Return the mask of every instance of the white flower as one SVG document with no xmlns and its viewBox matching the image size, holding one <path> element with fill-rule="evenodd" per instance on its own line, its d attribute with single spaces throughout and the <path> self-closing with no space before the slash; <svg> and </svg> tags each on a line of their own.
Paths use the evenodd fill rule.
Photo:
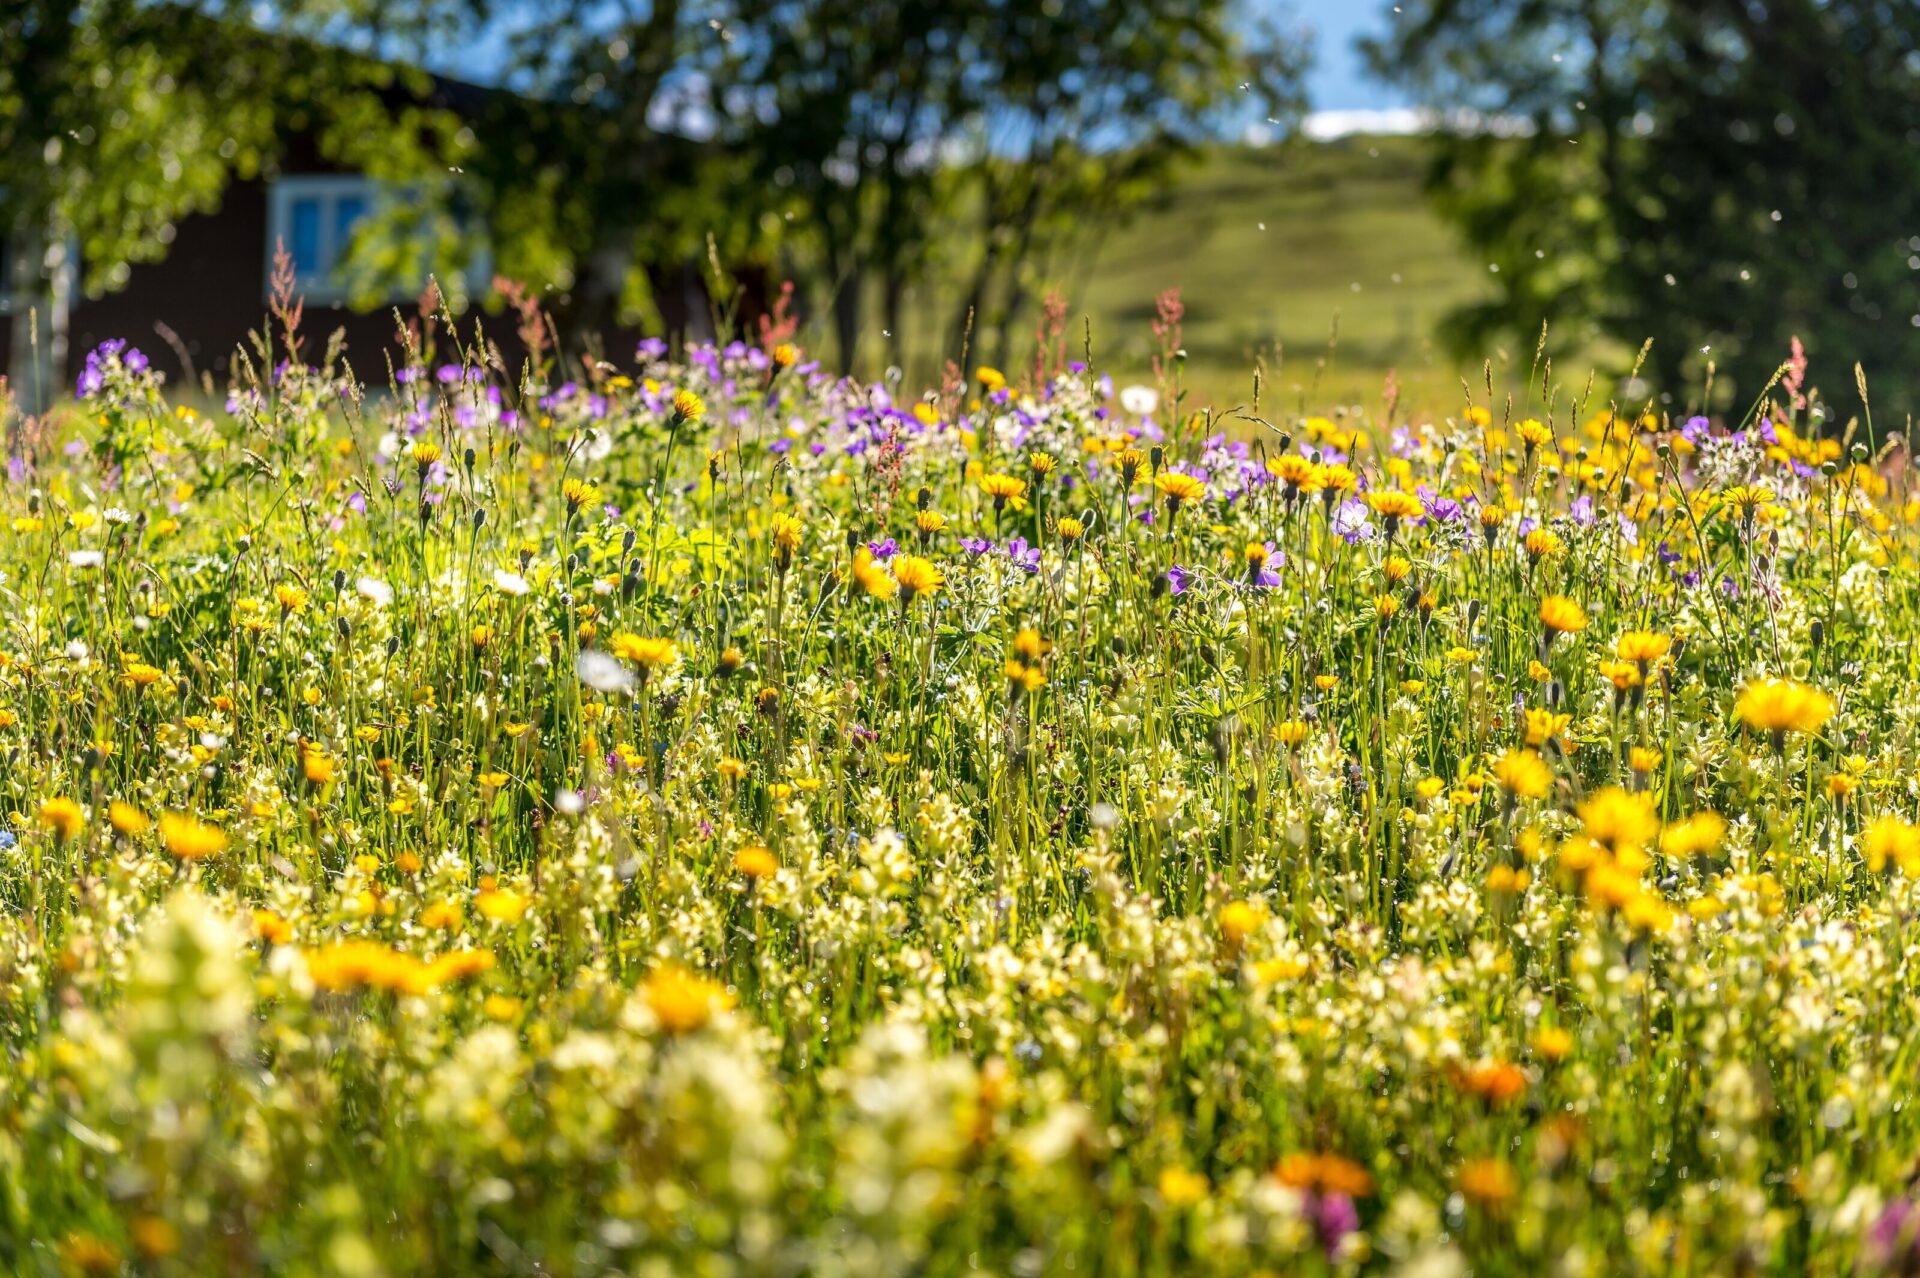
<svg viewBox="0 0 1920 1278">
<path fill-rule="evenodd" d="M 613 693 L 625 690 L 632 685 L 632 676 L 622 664 L 611 656 L 598 650 L 587 649 L 580 652 L 576 658 L 576 673 L 580 680 L 591 689 L 604 693 Z"/>
<path fill-rule="evenodd" d="M 1154 388 L 1136 384 L 1127 387 L 1120 391 L 1119 398 L 1123 411 L 1136 416 L 1148 416 L 1157 409 L 1159 402 L 1159 394 Z"/>
<path fill-rule="evenodd" d="M 123 525 L 131 523 L 133 516 L 123 508 L 114 506 L 108 508 L 103 514 L 103 518 L 108 524 Z"/>
<path fill-rule="evenodd" d="M 379 607 L 384 607 L 390 604 L 393 598 L 393 590 L 388 584 L 370 576 L 361 576 L 356 583 L 358 593 L 363 597 Z"/>
<path fill-rule="evenodd" d="M 76 550 L 69 553 L 68 560 L 70 566 L 81 569 L 93 568 L 102 566 L 104 562 L 104 554 L 97 550 Z"/>
<path fill-rule="evenodd" d="M 530 591 L 530 583 L 519 574 L 504 570 L 495 570 L 493 577 L 493 586 L 502 593 L 513 596 L 523 596 Z"/>
</svg>

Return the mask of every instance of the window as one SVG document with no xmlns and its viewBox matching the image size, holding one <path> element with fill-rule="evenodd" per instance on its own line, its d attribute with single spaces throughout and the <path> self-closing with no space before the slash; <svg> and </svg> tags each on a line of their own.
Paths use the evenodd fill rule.
<svg viewBox="0 0 1920 1278">
<path fill-rule="evenodd" d="M 322 304 L 344 300 L 347 290 L 340 268 L 347 257 L 356 228 L 372 211 L 382 192 L 378 183 L 359 175 L 302 175 L 275 180 L 270 187 L 267 238 L 268 289 L 270 293 L 274 255 L 282 244 L 292 259 L 297 289 L 311 301 Z"/>
<path fill-rule="evenodd" d="M 344 268 L 360 225 L 395 200 L 408 201 L 414 190 L 351 174 L 285 176 L 272 182 L 269 191 L 266 294 L 271 301 L 273 261 L 277 246 L 284 245 L 293 263 L 297 291 L 309 301 L 321 305 L 344 303 L 352 292 Z M 484 233 L 479 233 L 470 203 L 458 189 L 452 216 L 455 239 L 436 238 L 430 229 L 424 243 L 465 252 L 463 280 L 440 274 L 442 282 L 462 294 L 474 280 L 483 289 L 491 278 L 491 257 Z M 412 247 L 402 246 L 402 255 L 417 254 L 417 263 L 389 268 L 394 279 L 389 301 L 403 301 L 418 296 L 436 254 L 422 247 L 421 231 L 434 225 L 430 221 L 412 226 Z M 410 220 L 403 210 L 400 221 Z"/>
</svg>

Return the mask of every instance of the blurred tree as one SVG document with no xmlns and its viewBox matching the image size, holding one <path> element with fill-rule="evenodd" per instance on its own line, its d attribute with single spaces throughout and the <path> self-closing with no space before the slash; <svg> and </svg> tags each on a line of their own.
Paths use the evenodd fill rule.
<svg viewBox="0 0 1920 1278">
<path fill-rule="evenodd" d="M 1844 388 L 1855 360 L 1866 366 L 1884 410 L 1920 408 L 1920 61 L 1920 5 L 1894 0 L 1402 0 L 1389 38 L 1370 47 L 1376 69 L 1467 115 L 1443 136 L 1431 182 L 1439 203 L 1495 270 L 1493 296 L 1456 314 L 1449 331 L 1457 350 L 1476 353 L 1502 334 L 1530 341 L 1547 321 L 1561 341 L 1611 337 L 1631 348 L 1653 336 L 1652 373 L 1675 411 L 1703 399 L 1706 363 L 1716 364 L 1716 400 L 1757 395 L 1801 335 L 1818 372 Z"/>
<path fill-rule="evenodd" d="M 14 0 L 0 9 L 0 230 L 9 251 L 14 376 L 23 406 L 37 412 L 56 394 L 55 370 L 64 367 L 68 311 L 76 290 L 110 290 L 125 282 L 132 265 L 164 256 L 180 218 L 216 205 L 228 181 L 270 165 L 289 126 L 316 128 L 329 151 L 379 175 L 422 173 L 435 146 L 436 112 L 400 105 L 423 96 L 426 79 L 371 56 L 429 40 L 438 11 L 425 0 L 414 8 L 368 0 L 290 0 L 275 7 L 270 27 L 255 26 L 258 8 L 239 0 L 154 5 L 143 0 Z"/>
<path fill-rule="evenodd" d="M 1274 6 L 1245 5 L 1226 0 L 1176 0 L 1147 4 L 1124 0 L 1058 0 L 1047 5 L 987 5 L 993 54 L 975 72 L 984 107 L 970 122 L 967 208 L 974 209 L 977 229 L 949 344 L 957 351 L 960 330 L 972 315 L 984 355 L 998 363 L 1008 359 L 1011 334 L 1041 283 L 1144 201 L 1164 193 L 1177 166 L 1229 127 L 1246 123 L 1290 126 L 1303 110 L 1307 44 L 1273 16 Z"/>
<path fill-rule="evenodd" d="M 956 355 L 969 315 L 989 332 L 992 357 L 1003 357 L 1009 332 L 1033 292 L 1032 270 L 1154 191 L 1176 161 L 1225 126 L 1249 117 L 1290 118 L 1299 108 L 1305 44 L 1235 0 L 1059 0 L 1042 6 L 993 0 L 910 0 L 878 8 L 853 0 L 779 0 L 748 24 L 724 73 L 763 181 L 798 194 L 818 233 L 832 295 L 841 362 L 851 366 L 871 285 L 878 294 L 890 356 L 900 363 L 905 342 L 905 293 L 943 253 L 956 260 L 968 282 L 946 343 Z M 960 244 L 935 240 L 936 228 L 952 226 L 955 210 L 969 215 L 976 233 Z"/>
</svg>

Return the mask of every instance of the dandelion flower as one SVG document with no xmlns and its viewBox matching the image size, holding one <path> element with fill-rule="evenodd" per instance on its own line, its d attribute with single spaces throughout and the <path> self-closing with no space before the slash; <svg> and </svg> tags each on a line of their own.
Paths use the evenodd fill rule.
<svg viewBox="0 0 1920 1278">
<path fill-rule="evenodd" d="M 672 1035 L 687 1034 L 703 1028 L 717 1011 L 724 1010 L 732 1005 L 732 998 L 721 984 L 689 972 L 676 965 L 665 965 L 654 970 L 642 986 L 643 997 L 663 1030 Z"/>
<path fill-rule="evenodd" d="M 1835 712 L 1833 699 L 1819 689 L 1786 678 L 1770 677 L 1749 682 L 1739 693 L 1735 707 L 1736 715 L 1751 729 L 1771 734 L 1778 749 L 1786 733 L 1817 733 Z"/>
<path fill-rule="evenodd" d="M 62 796 L 47 799 L 40 806 L 38 812 L 39 823 L 54 834 L 62 842 L 70 841 L 78 835 L 85 823 L 84 811 L 74 799 Z"/>
<path fill-rule="evenodd" d="M 1563 595 L 1548 595 L 1542 601 L 1539 608 L 1539 618 L 1549 635 L 1577 633 L 1587 628 L 1589 620 L 1583 608 L 1577 601 Z"/>
<path fill-rule="evenodd" d="M 182 860 L 200 860 L 217 855 L 228 846 L 227 834 L 219 828 L 182 813 L 166 813 L 160 817 L 158 824 L 160 841 L 170 854 Z"/>
</svg>

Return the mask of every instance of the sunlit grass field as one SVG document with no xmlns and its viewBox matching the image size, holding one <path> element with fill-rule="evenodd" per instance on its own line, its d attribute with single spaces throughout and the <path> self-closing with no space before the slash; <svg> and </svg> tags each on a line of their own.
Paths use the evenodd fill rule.
<svg viewBox="0 0 1920 1278">
<path fill-rule="evenodd" d="M 1479 383 L 1484 357 L 1523 378 L 1532 347 L 1457 360 L 1432 339 L 1440 320 L 1454 305 L 1483 298 L 1490 278 L 1431 207 L 1421 183 L 1431 155 L 1422 137 L 1354 137 L 1289 146 L 1216 146 L 1119 226 L 1093 234 L 1035 281 L 1037 292 L 1057 292 L 1066 302 L 1070 344 L 1078 352 L 1090 324 L 1097 361 L 1121 380 L 1147 379 L 1156 345 L 1150 331 L 1157 296 L 1173 288 L 1184 302 L 1188 384 L 1219 403 L 1250 404 L 1256 359 L 1268 366 L 1263 401 L 1303 412 L 1346 403 L 1378 407 L 1389 369 L 1407 394 L 1452 401 L 1463 373 Z M 948 317 L 967 259 L 949 260 L 915 291 L 906 340 L 910 371 L 929 381 L 948 357 Z M 875 373 L 885 365 L 886 345 L 875 331 L 862 355 Z M 1018 327 L 1023 338 L 1038 320 L 1029 313 Z"/>
<path fill-rule="evenodd" d="M 439 331 L 376 392 L 280 330 L 217 411 L 180 410 L 131 348 L 95 351 L 73 404 L 30 427 L 7 414 L 15 451 L 0 501 L 0 1267 L 21 1275 L 1854 1274 L 1916 1271 L 1916 984 L 1919 511 L 1899 447 L 1867 420 L 1831 439 L 1793 364 L 1746 420 L 1665 419 L 1516 374 L 1485 397 L 1452 385 L 1347 412 L 1331 392 L 1236 419 L 1208 392 L 1078 365 L 1071 341 L 1017 374 L 984 369 L 920 396 L 831 377 L 778 335 L 667 360 L 663 343 L 577 383 L 546 366 L 501 370 Z M 1240 337 L 1194 303 L 1187 343 L 1224 363 Z"/>
</svg>

